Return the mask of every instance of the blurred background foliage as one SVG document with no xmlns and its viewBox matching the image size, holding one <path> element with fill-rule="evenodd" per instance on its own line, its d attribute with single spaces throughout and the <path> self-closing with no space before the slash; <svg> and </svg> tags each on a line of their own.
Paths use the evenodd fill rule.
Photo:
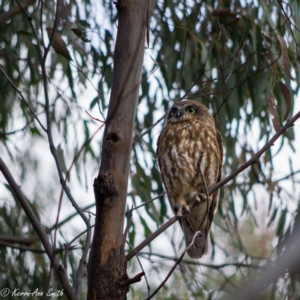
<svg viewBox="0 0 300 300">
<path fill-rule="evenodd" d="M 300 84 L 300 38 L 299 1 L 152 1 L 148 42 L 145 46 L 145 58 L 135 127 L 127 208 L 142 206 L 134 211 L 128 237 L 128 250 L 135 246 L 172 216 L 167 201 L 156 161 L 156 141 L 168 108 L 176 101 L 189 98 L 201 102 L 210 108 L 224 141 L 224 176 L 229 174 L 258 151 L 275 132 L 268 104 L 269 94 L 274 94 L 279 126 L 296 111 L 295 107 Z M 41 222 L 47 229 L 52 243 L 61 187 L 50 151 L 47 136 L 36 119 L 46 126 L 44 84 L 47 80 L 50 103 L 49 109 L 54 142 L 64 173 L 70 167 L 76 155 L 80 154 L 71 170 L 68 185 L 76 201 L 83 207 L 93 223 L 93 201 L 92 184 L 100 163 L 102 130 L 95 134 L 101 124 L 85 113 L 105 121 L 112 81 L 114 47 L 117 28 L 117 10 L 112 1 L 59 1 L 57 28 L 68 48 L 73 61 L 57 54 L 51 47 L 45 64 L 47 76 L 42 75 L 40 56 L 48 45 L 47 27 L 54 27 L 57 2 L 28 0 L 22 2 L 2 0 L 0 8 L 0 152 Z M 217 299 L 241 287 L 240 281 L 256 275 L 278 254 L 277 245 L 292 229 L 299 210 L 299 158 L 299 145 L 295 141 L 295 128 L 290 128 L 277 143 L 275 147 L 265 153 L 257 164 L 253 165 L 221 189 L 221 200 L 211 233 L 211 253 L 199 261 L 184 259 L 156 299 Z M 49 277 L 49 262 L 38 240 L 27 241 L 36 234 L 2 177 L 0 204 L 0 288 L 43 289 Z M 133 274 L 143 268 L 147 274 L 145 280 L 131 287 L 129 299 L 142 299 L 162 281 L 183 249 L 181 230 L 177 224 L 144 249 L 139 257 L 129 262 L 128 273 Z M 75 248 L 67 254 L 68 272 L 73 283 L 85 235 L 77 236 L 86 229 L 80 218 L 75 216 L 58 227 L 56 245 L 63 259 L 64 244 L 72 243 Z M 300 297 L 298 276 L 285 273 L 266 292 L 263 299 L 280 299 L 291 295 L 296 298 Z M 64 198 L 60 221 L 76 212 Z M 49 286 L 59 289 L 59 285 L 53 277 Z M 18 3 L 22 4 L 27 15 L 21 10 Z M 87 289 L 84 285 L 83 298 Z"/>
</svg>

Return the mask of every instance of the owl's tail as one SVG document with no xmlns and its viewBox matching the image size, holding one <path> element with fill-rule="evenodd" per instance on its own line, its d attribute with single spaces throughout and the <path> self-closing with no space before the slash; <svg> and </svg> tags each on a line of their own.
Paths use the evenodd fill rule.
<svg viewBox="0 0 300 300">
<path fill-rule="evenodd" d="M 205 235 L 204 233 L 200 234 L 199 234 L 194 238 L 194 237 L 196 232 L 191 227 L 187 219 L 181 219 L 180 222 L 184 233 L 186 246 L 187 247 L 192 243 L 193 239 L 194 239 L 194 242 L 194 244 L 189 248 L 187 252 L 190 258 L 194 259 L 201 258 L 203 254 L 207 253 L 208 247 L 208 239 Z"/>
</svg>

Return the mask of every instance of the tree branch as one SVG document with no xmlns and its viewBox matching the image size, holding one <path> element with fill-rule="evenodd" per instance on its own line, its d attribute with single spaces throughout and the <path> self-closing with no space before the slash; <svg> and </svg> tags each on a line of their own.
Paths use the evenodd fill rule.
<svg viewBox="0 0 300 300">
<path fill-rule="evenodd" d="M 37 236 L 19 237 L 19 236 L 18 236 L 0 235 L 0 242 L 6 242 L 11 244 L 12 243 L 16 243 L 26 245 L 28 246 L 33 244 L 34 243 L 39 240 L 39 237 Z"/>
<path fill-rule="evenodd" d="M 46 68 L 45 64 L 46 62 L 47 55 L 49 51 L 57 25 L 59 17 L 59 12 L 60 0 L 57 2 L 54 22 L 53 29 L 48 46 L 43 50 L 45 50 L 43 55 L 42 52 L 40 42 L 36 31 L 33 25 L 32 19 L 26 12 L 18 1 L 16 0 L 24 14 L 27 18 L 37 43 L 37 49 L 42 71 L 43 86 L 44 90 L 45 102 L 45 109 L 47 125 L 47 129 L 46 131 L 51 152 L 54 158 L 60 181 L 60 183 L 73 206 L 86 224 L 87 230 L 86 241 L 83 250 L 82 256 L 80 260 L 79 266 L 76 273 L 76 297 L 79 298 L 81 292 L 82 286 L 82 279 L 84 275 L 86 270 L 86 266 L 87 256 L 90 244 L 91 236 L 90 225 L 89 220 L 77 203 L 73 197 L 64 179 L 62 170 L 52 136 L 50 106 L 50 101 L 48 93 L 48 84 Z M 54 238 L 54 247 L 55 249 L 56 233 L 55 231 Z M 60 200 L 58 212 L 58 216 L 59 218 L 59 213 L 61 201 Z"/>
<path fill-rule="evenodd" d="M 76 299 L 75 294 L 69 282 L 68 277 L 63 267 L 60 263 L 57 257 L 53 252 L 53 249 L 50 243 L 47 235 L 43 227 L 40 223 L 35 215 L 26 199 L 21 191 L 19 186 L 14 179 L 9 170 L 4 162 L 0 156 L 0 169 L 14 193 L 19 202 L 30 221 L 34 229 L 38 235 L 50 260 L 52 260 L 54 269 L 64 290 L 64 291 L 69 299 Z"/>
<path fill-rule="evenodd" d="M 128 279 L 127 284 L 128 285 L 135 283 L 140 282 L 142 278 L 145 274 L 144 272 L 141 272 L 139 273 L 132 278 Z"/>
<path fill-rule="evenodd" d="M 21 99 L 26 105 L 30 111 L 34 118 L 39 124 L 44 131 L 47 132 L 47 130 L 41 122 L 29 104 L 25 98 L 22 93 L 15 85 L 9 77 L 1 66 L 0 65 L 0 70 L 2 73 L 6 78 L 13 88 L 19 95 Z"/>
<path fill-rule="evenodd" d="M 182 260 L 182 262 L 186 264 L 191 265 L 201 266 L 214 269 L 220 269 L 233 266 L 239 268 L 241 267 L 246 268 L 250 268 L 259 269 L 263 268 L 262 266 L 258 265 L 251 264 L 247 264 L 242 262 L 236 262 L 220 264 L 213 264 L 201 263 L 201 262 L 189 259 L 190 260 Z M 139 255 L 143 257 L 148 256 L 151 263 L 152 262 L 157 262 L 149 257 L 151 256 L 155 256 L 161 258 L 165 260 L 175 261 L 176 262 L 180 258 L 172 256 L 174 257 L 156 253 L 139 252 Z"/>
</svg>

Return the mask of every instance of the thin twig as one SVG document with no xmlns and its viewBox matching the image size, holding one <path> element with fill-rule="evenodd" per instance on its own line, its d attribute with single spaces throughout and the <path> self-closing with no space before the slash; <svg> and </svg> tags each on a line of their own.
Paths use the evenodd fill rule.
<svg viewBox="0 0 300 300">
<path fill-rule="evenodd" d="M 128 279 L 127 283 L 125 284 L 129 285 L 135 283 L 140 282 L 142 278 L 145 274 L 144 272 L 141 272 L 139 273 L 133 277 Z"/>
<path fill-rule="evenodd" d="M 182 262 L 186 264 L 191 265 L 201 266 L 214 269 L 220 269 L 233 266 L 239 268 L 239 267 L 248 268 L 260 269 L 264 267 L 259 265 L 247 264 L 240 262 L 232 263 L 216 264 L 218 265 L 204 263 L 197 261 L 189 259 L 190 260 L 182 260 Z M 149 260 L 153 263 L 157 262 L 157 260 L 151 259 L 150 256 L 156 256 L 163 259 L 173 261 L 178 261 L 179 257 L 171 257 L 166 255 L 155 253 L 140 252 L 139 254 L 142 258 L 143 257 L 147 256 Z"/>
<path fill-rule="evenodd" d="M 74 241 L 80 237 L 80 236 L 84 235 L 87 231 L 87 229 L 86 229 L 80 233 L 72 239 L 69 243 L 69 245 L 72 245 Z M 96 225 L 94 224 L 90 226 L 90 229 L 94 227 Z"/>
<path fill-rule="evenodd" d="M 48 45 L 45 49 L 44 55 L 42 55 L 41 50 L 40 42 L 35 29 L 32 22 L 32 18 L 27 15 L 26 11 L 22 9 L 28 20 L 37 43 L 37 49 L 42 71 L 43 84 L 45 100 L 45 109 L 47 125 L 47 130 L 46 130 L 51 153 L 53 155 L 58 173 L 59 179 L 64 191 L 72 204 L 85 223 L 87 228 L 86 242 L 83 249 L 82 257 L 78 269 L 76 273 L 76 297 L 79 298 L 81 292 L 82 284 L 82 279 L 85 273 L 86 263 L 87 256 L 90 244 L 91 237 L 90 226 L 89 220 L 79 206 L 73 197 L 65 181 L 64 181 L 62 169 L 59 161 L 58 156 L 53 140 L 51 126 L 50 102 L 48 92 L 48 84 L 46 68 L 45 64 L 46 60 L 53 38 L 57 25 L 59 16 L 60 0 L 58 0 L 56 8 L 55 18 L 52 33 Z M 54 247 L 55 249 L 56 233 L 55 231 L 54 238 Z M 20 3 L 16 0 L 20 7 L 21 7 Z M 49 276 L 51 276 L 51 267 L 50 272 Z M 51 252 L 54 256 L 54 251 Z M 55 259 L 53 256 L 53 260 Z"/>
<path fill-rule="evenodd" d="M 85 273 L 87 257 L 90 245 L 91 235 L 91 228 L 90 223 L 88 219 L 85 215 L 84 213 L 74 200 L 74 202 L 80 210 L 80 212 L 75 208 L 86 224 L 87 227 L 86 232 L 87 232 L 86 241 L 84 245 L 83 250 L 82 256 L 80 260 L 79 266 L 76 273 L 76 298 L 80 298 L 81 291 L 82 287 L 82 280 Z M 103 127 L 105 124 L 103 121 L 103 123 L 93 134 L 87 141 L 85 141 L 74 158 L 68 170 L 67 171 L 65 178 L 63 181 L 60 199 L 59 202 L 59 208 L 58 210 L 56 224 L 58 224 L 58 221 L 61 204 L 62 202 L 63 190 L 65 190 L 64 185 L 66 186 L 66 183 L 69 176 L 72 168 L 77 160 L 84 149 L 92 140 L 96 135 Z M 55 228 L 55 234 L 56 232 L 57 228 L 56 230 Z M 75 205 L 72 202 L 73 206 Z M 63 176 L 62 173 L 61 176 Z"/>
<path fill-rule="evenodd" d="M 201 151 L 199 160 L 198 164 L 198 168 L 200 173 L 201 178 L 205 188 L 206 198 L 206 211 L 205 215 L 202 220 L 200 226 L 199 225 L 198 230 L 200 230 L 200 229 L 204 223 L 204 222 L 208 215 L 210 209 L 209 208 L 209 195 L 207 185 L 201 169 L 201 164 L 203 156 L 203 151 Z"/>
<path fill-rule="evenodd" d="M 282 1 L 277 0 L 278 4 L 279 4 L 281 9 L 283 12 L 283 13 L 291 25 L 294 26 L 295 30 L 296 29 L 299 33 L 300 31 L 297 27 L 292 21 L 291 19 L 287 14 L 283 7 L 282 2 Z M 297 40 L 295 39 L 293 31 L 291 30 L 293 37 L 297 44 Z M 285 4 L 289 6 L 287 3 Z"/>
<path fill-rule="evenodd" d="M 150 295 L 150 287 L 145 271 L 140 260 L 139 256 L 136 256 L 136 257 L 138 261 L 138 263 L 142 271 L 143 273 L 144 271 L 144 277 L 146 282 L 148 294 L 148 298 Z M 126 241 L 130 248 L 133 249 L 132 245 L 127 241 Z"/>
<path fill-rule="evenodd" d="M 188 31 L 186 30 L 185 34 L 185 38 L 184 43 L 183 52 L 182 63 L 180 73 L 179 85 L 178 92 L 178 98 L 180 98 L 180 92 L 182 88 L 183 76 L 184 67 L 185 57 L 186 48 L 187 40 Z"/>
<path fill-rule="evenodd" d="M 175 216 L 172 218 L 163 225 L 157 230 L 153 233 L 140 244 L 136 247 L 129 253 L 126 256 L 126 260 L 128 261 L 132 258 L 141 250 L 148 244 L 158 236 L 169 227 L 179 219 L 177 218 L 179 217 Z"/>
<path fill-rule="evenodd" d="M 137 143 L 138 141 L 142 139 L 142 137 L 148 133 L 158 124 L 165 118 L 166 114 L 165 114 L 160 118 L 150 127 L 142 133 L 141 132 L 140 136 L 133 141 L 133 145 Z"/>
<path fill-rule="evenodd" d="M 2 242 L 6 242 L 11 244 L 12 243 L 16 243 L 26 245 L 28 246 L 33 244 L 34 243 L 39 240 L 39 237 L 37 236 L 19 237 L 19 236 L 1 235 L 0 236 L 0 241 Z M 46 232 L 47 234 L 47 229 Z"/>
<path fill-rule="evenodd" d="M 288 178 L 297 174 L 300 173 L 300 170 L 299 170 L 292 172 L 288 175 L 279 179 L 278 179 L 274 181 L 278 182 L 288 179 Z"/>
<path fill-rule="evenodd" d="M 35 2 L 37 0 L 26 0 L 28 1 L 23 1 L 18 5 L 13 7 L 8 11 L 0 15 L 0 27 L 5 24 L 6 21 L 13 18 L 16 15 L 23 9 L 23 10 Z"/>
<path fill-rule="evenodd" d="M 17 129 L 9 132 L 1 133 L 0 131 L 0 137 L 4 137 L 15 134 L 16 133 L 24 131 L 30 124 L 32 122 L 27 122 L 29 123 L 25 123 L 27 124 L 22 127 L 23 128 Z"/>
<path fill-rule="evenodd" d="M 34 118 L 39 124 L 44 131 L 47 132 L 47 130 L 41 122 L 29 104 L 26 100 L 22 93 L 15 85 L 9 77 L 1 66 L 0 64 L 0 69 L 3 74 L 9 82 L 13 88 L 19 95 L 21 99 L 26 105 L 30 111 Z"/>
<path fill-rule="evenodd" d="M 196 94 L 188 95 L 188 94 L 201 76 L 198 76 L 191 85 L 187 92 L 179 99 L 182 100 L 186 98 L 190 99 L 195 98 L 200 96 L 203 97 L 209 97 L 213 95 L 223 94 L 227 92 L 230 92 L 228 96 L 224 99 L 218 108 L 214 116 L 218 115 L 219 111 L 229 98 L 233 91 L 244 83 L 248 80 L 261 72 L 265 71 L 267 69 L 274 64 L 279 60 L 281 56 L 278 56 L 277 58 L 265 67 L 262 68 L 258 70 L 249 76 L 245 79 L 234 85 L 234 87 L 219 91 L 213 92 L 210 91 L 208 94 L 194 93 Z M 142 137 L 148 133 L 165 118 L 166 114 L 163 116 L 149 128 L 143 132 L 140 136 L 133 141 L 133 145 L 135 144 L 142 139 Z M 231 71 L 231 75 L 237 71 L 241 68 L 243 68 L 242 73 L 245 68 L 246 68 L 248 60 L 254 55 L 258 53 L 256 52 L 253 53 L 247 57 L 246 62 L 239 67 L 235 70 Z M 198 83 L 203 85 L 203 83 L 222 79 L 222 78 L 226 79 L 228 79 L 224 76 L 209 80 L 208 80 Z M 241 79 L 241 77 L 238 78 Z"/>
<path fill-rule="evenodd" d="M 174 271 L 175 269 L 182 260 L 187 251 L 194 245 L 195 238 L 200 234 L 201 235 L 203 234 L 199 231 L 198 231 L 196 232 L 195 233 L 192 241 L 189 245 L 183 252 L 179 258 L 171 269 L 167 276 L 166 277 L 163 281 L 153 293 L 147 298 L 144 300 L 149 300 L 163 287 Z"/>
<path fill-rule="evenodd" d="M 258 70 L 244 79 L 237 84 L 232 87 L 225 90 L 218 91 L 214 92 L 209 91 L 211 92 L 204 94 L 202 94 L 199 92 L 188 96 L 187 98 L 190 99 L 201 96 L 202 97 L 206 97 L 214 95 L 222 94 L 225 92 L 227 92 L 235 89 L 243 84 L 251 78 L 264 71 L 277 62 L 281 57 L 279 54 L 278 57 L 273 61 L 265 67 L 262 68 Z M 208 82 L 213 81 L 214 81 L 221 78 L 216 77 L 218 78 L 216 78 L 212 80 L 208 80 L 200 82 L 198 83 L 201 84 Z M 245 68 L 247 61 L 239 67 L 238 68 L 238 69 L 242 67 Z M 252 53 L 251 55 L 258 54 L 256 53 Z M 234 72 L 237 70 L 233 71 Z"/>
<path fill-rule="evenodd" d="M 56 224 L 56 222 L 54 225 L 47 229 L 46 230 L 48 233 L 55 229 L 55 228 L 59 228 L 60 227 L 69 221 L 74 217 L 78 215 L 78 214 L 77 210 L 76 212 L 70 215 L 63 220 Z M 85 211 L 95 206 L 95 203 L 93 203 L 83 208 L 82 207 L 82 211 Z"/>
<path fill-rule="evenodd" d="M 126 213 L 128 218 L 127 225 L 124 232 L 123 237 L 123 243 L 122 247 L 124 250 L 125 246 L 126 240 L 128 234 L 129 228 L 131 227 L 132 219 L 133 204 L 132 207 L 129 211 L 129 212 Z"/>
<path fill-rule="evenodd" d="M 153 233 L 140 244 L 129 253 L 126 256 L 127 261 L 131 259 L 133 257 L 148 244 L 159 235 L 179 219 L 176 215 L 168 221 L 157 230 Z M 189 206 L 190 210 L 192 210 L 195 206 L 199 205 L 199 201 L 198 200 L 194 200 Z"/>
<path fill-rule="evenodd" d="M 45 64 L 51 45 L 52 44 L 56 29 L 58 24 L 59 16 L 59 12 L 60 8 L 61 0 L 57 0 L 57 4 L 56 6 L 54 22 L 51 34 L 49 37 L 49 43 L 47 47 L 45 48 L 44 49 L 44 54 L 41 62 L 42 68 L 44 67 L 45 69 Z M 43 31 L 42 22 L 41 24 L 41 31 Z M 43 72 L 43 76 L 44 78 L 44 74 L 47 74 Z"/>
<path fill-rule="evenodd" d="M 133 208 L 127 211 L 126 214 L 130 214 L 131 212 L 140 208 L 150 203 L 166 194 L 166 192 L 164 192 L 154 198 L 151 199 L 145 202 L 140 205 Z"/>
<path fill-rule="evenodd" d="M 45 65 L 46 58 L 52 42 L 57 25 L 58 20 L 59 8 L 59 0 L 56 9 L 56 13 L 52 33 L 50 39 L 49 44 L 46 48 L 41 63 L 43 78 L 45 98 L 46 103 L 45 108 L 47 121 L 48 139 L 50 147 L 51 152 L 54 158 L 56 165 L 61 184 L 64 191 L 67 195 L 70 201 L 78 213 L 86 224 L 87 232 L 85 244 L 83 248 L 83 252 L 79 264 L 79 266 L 76 272 L 76 296 L 79 300 L 80 296 L 82 287 L 82 280 L 85 273 L 87 257 L 91 239 L 90 223 L 87 217 L 78 205 L 67 186 L 66 182 L 63 177 L 63 174 L 56 149 L 54 145 L 51 128 L 51 119 L 49 107 L 50 102 L 48 92 L 47 77 Z M 57 223 L 59 214 L 58 212 L 57 219 Z M 56 236 L 54 234 L 54 239 Z M 55 241 L 54 246 L 55 248 Z"/>
<path fill-rule="evenodd" d="M 74 292 L 69 282 L 68 277 L 63 267 L 59 262 L 58 257 L 53 255 L 53 249 L 50 243 L 47 235 L 43 227 L 35 215 L 26 199 L 21 191 L 19 186 L 14 179 L 9 170 L 4 162 L 0 156 L 0 169 L 7 181 L 14 193 L 16 197 L 30 221 L 34 229 L 38 235 L 50 260 L 52 260 L 54 269 L 66 294 L 69 299 L 76 299 Z"/>
<path fill-rule="evenodd" d="M 64 268 L 67 273 L 68 258 L 69 246 L 69 245 L 70 244 L 64 244 L 65 251 L 64 252 Z"/>
<path fill-rule="evenodd" d="M 22 251 L 27 251 L 29 252 L 43 254 L 48 253 L 43 249 L 39 249 L 32 247 L 20 246 L 12 244 L 8 242 L 6 242 L 0 241 L 0 247 L 7 247 L 13 249 L 14 249 Z M 65 251 L 65 248 L 56 248 L 55 251 L 55 253 L 60 253 Z M 73 246 L 68 249 L 70 250 L 82 250 L 82 247 L 79 247 Z"/>
<path fill-rule="evenodd" d="M 272 146 L 273 146 L 275 141 L 289 128 L 294 125 L 294 124 L 300 117 L 300 110 L 298 113 L 294 115 L 291 119 L 287 121 L 285 125 L 277 132 L 275 134 L 256 154 L 252 156 L 253 157 L 243 164 L 233 172 L 209 190 L 209 194 L 211 194 L 230 181 L 240 173 L 246 169 L 248 167 L 253 164 L 257 162 L 261 155 L 265 152 Z"/>
</svg>

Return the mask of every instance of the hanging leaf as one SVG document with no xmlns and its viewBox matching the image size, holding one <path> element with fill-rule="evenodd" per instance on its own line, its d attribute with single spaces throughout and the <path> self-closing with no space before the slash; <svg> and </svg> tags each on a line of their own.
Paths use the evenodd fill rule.
<svg viewBox="0 0 300 300">
<path fill-rule="evenodd" d="M 83 31 L 81 29 L 77 28 L 71 28 L 71 29 L 76 36 L 77 36 L 83 41 L 87 43 L 88 42 L 89 42 L 91 41 L 84 36 L 83 35 Z"/>
<path fill-rule="evenodd" d="M 229 12 L 227 8 L 223 8 L 221 9 L 217 9 L 213 10 L 212 15 L 212 16 L 219 17 L 236 17 L 236 14 Z"/>
<path fill-rule="evenodd" d="M 91 28 L 91 27 L 90 23 L 85 20 L 77 20 L 76 23 L 80 24 L 82 26 L 87 28 Z"/>
<path fill-rule="evenodd" d="M 292 79 L 290 72 L 290 61 L 288 56 L 288 52 L 287 45 L 285 39 L 278 34 L 277 33 L 277 37 L 280 43 L 281 47 L 281 51 L 283 63 L 284 69 L 286 73 L 287 74 L 289 79 Z"/>
<path fill-rule="evenodd" d="M 278 222 L 276 234 L 278 237 L 282 237 L 283 233 L 284 233 L 284 229 L 286 220 L 287 213 L 287 209 L 284 209 L 282 212 L 282 213 Z"/>
<path fill-rule="evenodd" d="M 224 27 L 227 27 L 238 23 L 240 19 L 241 18 L 237 17 L 232 19 L 224 25 L 226 26 Z"/>
<path fill-rule="evenodd" d="M 270 91 L 268 102 L 268 109 L 269 113 L 273 115 L 272 121 L 273 125 L 274 128 L 276 132 L 279 131 L 280 127 L 280 119 L 277 111 L 277 107 L 275 101 L 275 99 L 272 93 Z"/>
<path fill-rule="evenodd" d="M 61 146 L 61 144 L 59 144 L 56 150 L 57 150 L 57 154 L 60 165 L 62 172 L 66 173 L 67 171 L 66 165 L 65 162 L 63 150 Z"/>
<path fill-rule="evenodd" d="M 271 37 L 270 37 L 268 32 L 264 31 L 261 31 L 261 32 L 264 37 L 269 43 L 273 43 L 273 41 Z"/>
<path fill-rule="evenodd" d="M 20 30 L 16 32 L 16 34 L 30 37 L 32 36 L 32 33 L 29 32 L 24 30 Z"/>
<path fill-rule="evenodd" d="M 79 37 L 81 38 L 82 34 L 82 30 L 81 30 L 77 28 L 71 28 L 71 29 L 74 33 L 75 34 Z"/>
<path fill-rule="evenodd" d="M 51 45 L 54 49 L 56 53 L 61 55 L 71 61 L 72 61 L 72 59 L 68 50 L 66 44 L 59 33 L 57 32 L 55 32 L 53 36 L 52 42 Z M 51 38 L 53 29 L 48 27 L 49 28 L 46 28 L 49 40 Z"/>
<path fill-rule="evenodd" d="M 278 83 L 282 94 L 285 101 L 286 106 L 286 110 L 283 121 L 285 121 L 289 115 L 291 110 L 292 103 L 290 91 L 289 90 L 285 84 L 281 82 Z"/>
</svg>

